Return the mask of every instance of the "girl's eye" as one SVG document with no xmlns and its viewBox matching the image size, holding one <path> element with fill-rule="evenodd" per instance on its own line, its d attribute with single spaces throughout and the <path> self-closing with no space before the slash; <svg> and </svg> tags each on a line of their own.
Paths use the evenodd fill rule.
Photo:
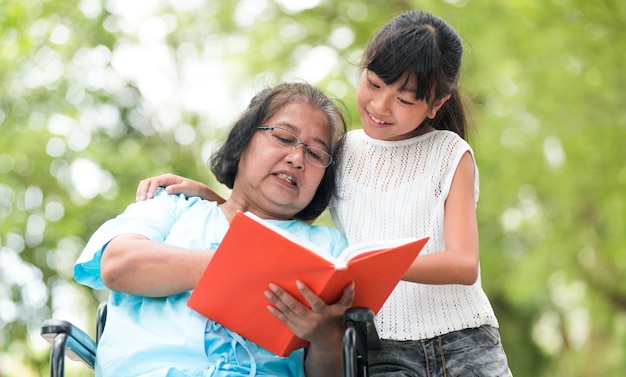
<svg viewBox="0 0 626 377">
<path fill-rule="evenodd" d="M 372 87 L 376 89 L 380 89 L 380 85 L 378 85 L 375 83 L 371 81 L 368 81 L 369 85 Z"/>
<path fill-rule="evenodd" d="M 405 100 L 405 99 L 398 97 L 399 102 L 405 105 L 413 105 L 415 102 Z"/>
</svg>

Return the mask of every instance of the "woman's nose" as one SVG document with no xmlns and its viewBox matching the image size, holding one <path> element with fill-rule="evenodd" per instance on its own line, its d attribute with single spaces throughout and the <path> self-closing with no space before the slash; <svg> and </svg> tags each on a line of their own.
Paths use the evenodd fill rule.
<svg viewBox="0 0 626 377">
<path fill-rule="evenodd" d="M 306 146 L 302 143 L 298 143 L 290 150 L 287 156 L 287 161 L 293 164 L 295 168 L 300 168 L 303 166 L 306 153 Z"/>
</svg>

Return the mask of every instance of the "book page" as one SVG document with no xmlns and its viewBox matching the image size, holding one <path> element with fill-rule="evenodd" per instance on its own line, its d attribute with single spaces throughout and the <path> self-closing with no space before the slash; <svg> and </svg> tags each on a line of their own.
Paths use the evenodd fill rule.
<svg viewBox="0 0 626 377">
<path fill-rule="evenodd" d="M 364 256 L 370 252 L 374 252 L 386 249 L 394 248 L 411 242 L 417 241 L 417 238 L 400 238 L 402 239 L 380 240 L 351 245 L 342 252 L 338 259 L 336 265 L 339 266 L 345 267 L 350 260 L 355 259 L 360 256 Z"/>
<path fill-rule="evenodd" d="M 251 219 L 279 234 L 285 238 L 294 242 L 308 249 L 328 261 L 334 264 L 337 269 L 342 269 L 346 267 L 348 262 L 356 257 L 363 256 L 371 252 L 376 252 L 382 250 L 393 248 L 412 242 L 417 241 L 417 238 L 406 238 L 387 240 L 380 240 L 357 244 L 348 246 L 338 257 L 334 257 L 329 251 L 307 240 L 298 237 L 279 227 L 274 225 L 269 221 L 267 221 L 250 212 L 243 213 Z"/>
<path fill-rule="evenodd" d="M 248 217 L 256 221 L 260 224 L 266 227 L 279 234 L 285 238 L 294 242 L 308 249 L 321 257 L 326 260 L 334 264 L 335 264 L 339 261 L 332 255 L 329 250 L 322 248 L 306 239 L 303 239 L 291 233 L 286 230 L 274 225 L 269 221 L 265 220 L 254 214 L 250 212 L 243 213 Z"/>
</svg>

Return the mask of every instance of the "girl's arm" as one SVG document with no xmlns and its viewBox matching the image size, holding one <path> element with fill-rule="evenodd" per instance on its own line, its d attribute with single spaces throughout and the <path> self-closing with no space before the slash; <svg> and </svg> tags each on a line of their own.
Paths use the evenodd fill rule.
<svg viewBox="0 0 626 377">
<path fill-rule="evenodd" d="M 162 297 L 187 291 L 193 289 L 202 273 L 213 255 L 213 252 L 205 250 L 192 250 L 149 240 L 142 236 L 135 234 L 125 234 L 113 238 L 104 249 L 101 260 L 101 272 L 102 280 L 109 289 L 134 295 L 153 297 Z"/>
<path fill-rule="evenodd" d="M 196 196 L 209 201 L 215 201 L 221 204 L 226 200 L 218 195 L 204 184 L 187 178 L 169 173 L 148 178 L 140 181 L 136 193 L 136 200 L 140 201 L 152 198 L 158 187 L 165 187 L 167 194 L 177 194 L 182 193 L 189 197 Z"/>
<path fill-rule="evenodd" d="M 453 178 L 449 195 L 445 202 L 444 215 L 444 226 L 445 250 L 437 253 L 419 256 L 405 275 L 403 280 L 426 284 L 456 284 L 471 285 L 477 280 L 479 264 L 479 244 L 474 191 L 475 173 L 474 160 L 467 151 L 461 159 Z"/>
</svg>

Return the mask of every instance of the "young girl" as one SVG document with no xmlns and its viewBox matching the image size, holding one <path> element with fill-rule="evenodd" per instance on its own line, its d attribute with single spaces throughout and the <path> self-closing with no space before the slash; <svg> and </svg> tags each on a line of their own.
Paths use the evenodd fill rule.
<svg viewBox="0 0 626 377">
<path fill-rule="evenodd" d="M 412 11 L 397 15 L 370 40 L 361 63 L 361 76 L 357 91 L 357 105 L 363 129 L 349 132 L 343 146 L 341 163 L 338 167 L 338 192 L 331 202 L 330 210 L 336 227 L 346 235 L 350 243 L 392 238 L 431 236 L 430 241 L 376 316 L 376 325 L 383 342 L 383 349 L 369 354 L 370 374 L 374 376 L 404 375 L 409 376 L 458 376 L 462 375 L 511 376 L 500 340 L 497 320 L 480 280 L 478 229 L 475 209 L 478 196 L 478 173 L 472 150 L 466 141 L 466 120 L 457 85 L 462 55 L 461 38 L 445 21 L 428 13 Z M 183 192 L 215 199 L 215 194 L 199 183 L 169 174 L 142 181 L 137 192 L 139 200 L 152 195 L 158 185 L 167 186 L 168 193 Z"/>
</svg>

